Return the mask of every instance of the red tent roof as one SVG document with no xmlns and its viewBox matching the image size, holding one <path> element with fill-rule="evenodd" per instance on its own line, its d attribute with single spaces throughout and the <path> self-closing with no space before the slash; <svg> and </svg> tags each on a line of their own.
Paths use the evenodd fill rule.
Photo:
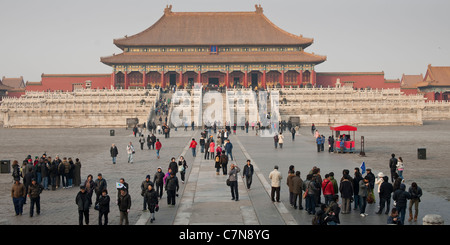
<svg viewBox="0 0 450 245">
<path fill-rule="evenodd" d="M 340 125 L 342 126 L 338 126 L 330 127 L 331 130 L 336 131 L 357 131 L 357 127 L 346 125 Z"/>
</svg>

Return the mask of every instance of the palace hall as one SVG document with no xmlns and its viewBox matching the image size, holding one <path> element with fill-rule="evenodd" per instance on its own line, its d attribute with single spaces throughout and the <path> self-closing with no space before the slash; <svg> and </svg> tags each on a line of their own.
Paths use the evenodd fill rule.
<svg viewBox="0 0 450 245">
<path fill-rule="evenodd" d="M 40 82 L 27 81 L 25 88 L 7 91 L 5 86 L 2 91 L 10 96 L 19 97 L 27 91 L 73 91 L 80 88 L 91 89 L 179 88 L 188 89 L 199 83 L 205 88 L 248 88 L 257 89 L 280 88 L 337 87 L 344 86 L 356 89 L 379 89 L 398 88 L 406 94 L 422 94 L 429 100 L 441 100 L 448 97 L 444 90 L 426 90 L 399 79 L 386 79 L 384 71 L 360 72 L 319 72 L 316 67 L 326 61 L 326 56 L 306 51 L 313 43 L 315 39 L 290 33 L 277 26 L 266 17 L 261 5 L 255 5 L 255 11 L 219 12 L 174 12 L 169 4 L 160 18 L 146 29 L 138 33 L 113 40 L 113 44 L 120 49 L 120 53 L 102 57 L 99 61 L 111 68 L 111 73 L 93 74 L 52 74 L 42 73 Z"/>
</svg>

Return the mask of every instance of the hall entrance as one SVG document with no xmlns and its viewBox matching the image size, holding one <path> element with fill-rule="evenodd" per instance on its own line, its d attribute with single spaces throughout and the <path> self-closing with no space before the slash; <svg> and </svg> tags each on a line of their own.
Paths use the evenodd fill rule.
<svg viewBox="0 0 450 245">
<path fill-rule="evenodd" d="M 214 87 L 218 87 L 219 85 L 219 78 L 208 78 L 208 86 Z"/>
<path fill-rule="evenodd" d="M 177 74 L 170 74 L 169 78 L 170 86 L 176 86 L 177 78 Z"/>
<path fill-rule="evenodd" d="M 254 88 L 258 86 L 258 73 L 251 73 L 251 87 Z"/>
</svg>

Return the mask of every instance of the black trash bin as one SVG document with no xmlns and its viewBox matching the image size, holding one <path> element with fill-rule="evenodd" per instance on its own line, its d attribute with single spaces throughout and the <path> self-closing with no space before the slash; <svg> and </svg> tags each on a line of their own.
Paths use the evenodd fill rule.
<svg viewBox="0 0 450 245">
<path fill-rule="evenodd" d="M 10 173 L 11 167 L 10 160 L 1 160 L 0 163 L 1 166 L 0 169 L 1 167 L 0 172 L 3 173 Z"/>
<path fill-rule="evenodd" d="M 418 159 L 426 159 L 426 148 L 418 148 Z"/>
<path fill-rule="evenodd" d="M 110 130 L 110 136 L 115 136 L 115 130 Z"/>
</svg>

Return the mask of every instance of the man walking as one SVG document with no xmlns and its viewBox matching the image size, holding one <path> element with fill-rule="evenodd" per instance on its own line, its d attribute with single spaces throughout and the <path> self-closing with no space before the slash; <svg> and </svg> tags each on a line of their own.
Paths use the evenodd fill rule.
<svg viewBox="0 0 450 245">
<path fill-rule="evenodd" d="M 167 203 L 170 207 L 170 205 L 174 206 L 176 203 L 176 199 L 175 201 L 176 196 L 176 192 L 179 190 L 179 186 L 178 179 L 173 171 L 170 173 L 170 177 L 166 179 L 166 184 L 165 188 L 167 192 Z"/>
<path fill-rule="evenodd" d="M 250 160 L 247 160 L 247 164 L 245 165 L 243 170 L 243 174 L 242 178 L 246 177 L 246 183 L 247 189 L 250 189 L 250 187 L 252 183 L 252 178 L 254 171 L 253 165 L 252 165 Z"/>
<path fill-rule="evenodd" d="M 194 157 L 196 157 L 196 149 L 197 143 L 193 137 L 191 143 L 190 141 L 190 145 L 189 147 L 192 151 L 193 158 Z"/>
<path fill-rule="evenodd" d="M 397 166 L 398 161 L 396 157 L 395 159 L 395 154 L 391 154 L 391 158 L 389 162 L 389 166 L 391 174 L 391 181 L 394 182 L 395 182 L 395 180 L 394 176 L 396 172 Z"/>
<path fill-rule="evenodd" d="M 36 206 L 36 212 L 39 216 L 40 212 L 40 195 L 42 191 L 44 188 L 42 185 L 36 182 L 36 179 L 33 178 L 32 180 L 32 184 L 29 186 L 28 193 L 31 202 L 30 211 L 30 217 L 33 217 L 34 209 L 35 204 Z"/>
<path fill-rule="evenodd" d="M 271 179 L 271 198 L 272 202 L 275 202 L 275 194 L 276 196 L 276 202 L 280 202 L 280 185 L 282 177 L 281 173 L 278 170 L 278 166 L 276 165 L 275 164 L 274 169 L 269 175 L 269 179 Z"/>
<path fill-rule="evenodd" d="M 128 142 L 130 143 L 127 145 L 128 163 L 133 163 L 133 155 L 135 152 L 134 145 L 133 147 L 132 142 Z"/>
<path fill-rule="evenodd" d="M 11 190 L 11 195 L 13 202 L 15 210 L 16 216 L 18 215 L 22 215 L 24 201 L 26 197 L 26 189 L 24 185 L 25 184 L 20 183 L 20 178 L 16 178 Z"/>
<path fill-rule="evenodd" d="M 118 153 L 118 148 L 114 145 L 116 144 L 112 144 L 111 148 L 110 149 L 110 156 L 111 154 L 113 164 L 116 164 L 116 160 Z"/>
<path fill-rule="evenodd" d="M 233 146 L 229 139 L 227 139 L 227 144 L 226 142 L 225 148 L 227 156 L 229 156 L 229 159 L 233 160 L 232 152 Z"/>
<path fill-rule="evenodd" d="M 120 191 L 120 195 L 118 200 L 118 204 L 120 215 L 120 225 L 122 225 L 125 219 L 125 225 L 129 225 L 128 214 L 130 210 L 131 204 L 131 198 L 129 194 L 128 193 L 127 189 L 123 188 L 121 188 Z"/>
<path fill-rule="evenodd" d="M 89 209 L 90 203 L 88 194 L 86 191 L 84 186 L 80 186 L 80 190 L 77 195 L 76 198 L 76 203 L 78 207 L 79 219 L 79 225 L 83 225 L 83 215 L 87 226 L 89 223 Z"/>
</svg>

